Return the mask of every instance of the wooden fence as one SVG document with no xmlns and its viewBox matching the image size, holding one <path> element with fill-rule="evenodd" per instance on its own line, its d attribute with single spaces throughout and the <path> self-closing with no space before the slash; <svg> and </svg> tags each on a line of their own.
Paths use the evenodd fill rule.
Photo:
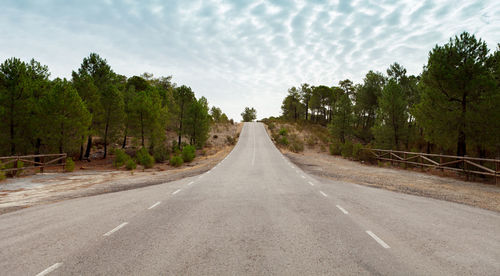
<svg viewBox="0 0 500 276">
<path fill-rule="evenodd" d="M 392 165 L 396 164 L 404 164 L 405 168 L 406 168 L 410 165 L 415 167 L 437 169 L 461 172 L 465 174 L 468 180 L 471 175 L 481 175 L 494 177 L 496 185 L 500 183 L 500 159 L 488 159 L 463 156 L 456 156 L 436 154 L 429 154 L 423 153 L 388 150 L 376 149 L 364 149 L 371 152 L 375 157 L 378 160 L 391 162 Z"/>
<path fill-rule="evenodd" d="M 66 162 L 67 153 L 61 154 L 46 154 L 36 155 L 16 156 L 0 157 L 0 171 L 6 172 L 10 172 L 15 175 L 17 171 L 23 170 L 34 169 L 40 169 L 40 172 L 43 172 L 44 168 L 51 167 L 60 167 L 64 169 Z M 23 166 L 18 168 L 18 161 L 23 162 Z"/>
</svg>

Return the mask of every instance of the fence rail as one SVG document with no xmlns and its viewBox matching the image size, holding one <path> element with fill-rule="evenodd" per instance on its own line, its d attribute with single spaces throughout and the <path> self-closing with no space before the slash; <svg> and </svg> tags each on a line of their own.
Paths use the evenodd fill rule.
<svg viewBox="0 0 500 276">
<path fill-rule="evenodd" d="M 35 169 L 39 169 L 42 173 L 44 168 L 51 167 L 58 167 L 65 168 L 67 153 L 62 154 L 46 154 L 34 155 L 16 156 L 0 157 L 0 171 L 7 172 L 13 172 L 15 173 L 20 170 Z M 23 166 L 18 168 L 19 161 L 23 162 Z"/>
<path fill-rule="evenodd" d="M 461 156 L 457 156 L 437 154 L 429 154 L 425 153 L 375 149 L 365 149 L 373 154 L 377 160 L 388 161 L 392 164 L 396 163 L 405 165 L 405 169 L 409 165 L 422 168 L 427 167 L 427 168 L 463 172 L 466 176 L 468 180 L 471 175 L 481 175 L 494 177 L 496 185 L 500 183 L 500 159 L 490 159 Z"/>
</svg>

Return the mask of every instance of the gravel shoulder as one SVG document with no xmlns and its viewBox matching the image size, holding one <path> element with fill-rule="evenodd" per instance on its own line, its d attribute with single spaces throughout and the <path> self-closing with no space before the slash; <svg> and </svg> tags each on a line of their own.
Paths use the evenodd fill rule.
<svg viewBox="0 0 500 276">
<path fill-rule="evenodd" d="M 201 174 L 211 169 L 223 159 L 231 151 L 233 147 L 228 146 L 212 155 L 196 158 L 193 162 L 178 169 L 172 169 L 163 171 L 156 169 L 150 169 L 143 171 L 113 171 L 91 170 L 87 171 L 83 170 L 70 173 L 49 173 L 41 174 L 15 179 L 10 179 L 1 183 L 0 188 L 0 214 L 1 214 L 36 205 L 51 203 L 74 198 L 89 196 L 138 188 L 146 186 L 160 184 L 177 180 L 184 178 Z"/>
<path fill-rule="evenodd" d="M 295 153 L 284 150 L 281 151 L 295 164 L 305 171 L 313 175 L 332 179 L 347 182 L 384 189 L 392 191 L 444 200 L 468 205 L 498 212 L 500 212 L 500 186 L 492 185 L 481 183 L 464 181 L 448 177 L 443 177 L 416 171 L 393 168 L 386 168 L 364 164 L 344 159 L 340 157 L 308 150 L 302 153 Z"/>
</svg>

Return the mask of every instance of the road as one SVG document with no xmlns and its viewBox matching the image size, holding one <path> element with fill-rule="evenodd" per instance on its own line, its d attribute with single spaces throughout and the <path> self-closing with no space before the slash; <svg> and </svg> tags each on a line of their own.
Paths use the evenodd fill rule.
<svg viewBox="0 0 500 276">
<path fill-rule="evenodd" d="M 246 123 L 235 149 L 215 168 L 199 176 L 133 190 L 75 199 L 25 209 L 0 216 L 0 275 L 273 275 L 500 275 L 500 214 L 449 202 L 414 196 L 342 182 L 311 177 L 289 162 L 274 146 L 261 123 Z"/>
</svg>

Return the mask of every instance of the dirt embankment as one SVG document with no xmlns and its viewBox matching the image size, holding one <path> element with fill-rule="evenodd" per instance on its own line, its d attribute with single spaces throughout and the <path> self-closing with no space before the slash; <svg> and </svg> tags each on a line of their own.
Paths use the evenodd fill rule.
<svg viewBox="0 0 500 276">
<path fill-rule="evenodd" d="M 165 163 L 156 164 L 153 168 L 144 170 L 139 168 L 135 171 L 117 170 L 112 166 L 112 158 L 87 162 L 77 162 L 75 171 L 70 173 L 52 172 L 5 180 L 0 183 L 0 214 L 6 213 L 31 206 L 50 203 L 68 199 L 126 190 L 164 183 L 200 174 L 209 170 L 217 164 L 233 149 L 234 145 L 229 145 L 226 141 L 226 136 L 237 137 L 243 125 L 239 124 L 228 128 L 222 127 L 212 131 L 207 147 L 203 149 L 205 155 L 195 158 L 192 162 L 185 164 L 179 168 L 174 168 Z"/>
<path fill-rule="evenodd" d="M 306 145 L 304 151 L 297 153 L 292 152 L 282 146 L 280 150 L 293 162 L 307 172 L 314 175 L 340 181 L 349 182 L 413 195 L 422 196 L 459 203 L 490 210 L 500 212 L 500 186 L 482 183 L 465 181 L 452 177 L 445 177 L 417 171 L 390 167 L 385 168 L 374 165 L 368 165 L 355 161 L 351 161 L 338 156 L 332 156 L 326 151 L 327 146 L 319 141 L 315 143 L 307 143 L 307 137 L 311 137 L 315 133 L 308 133 L 307 129 L 295 129 L 291 131 L 300 132 L 299 136 L 304 138 Z M 293 125 L 287 124 L 286 128 L 294 128 Z M 282 127 L 281 124 L 274 127 Z"/>
</svg>

